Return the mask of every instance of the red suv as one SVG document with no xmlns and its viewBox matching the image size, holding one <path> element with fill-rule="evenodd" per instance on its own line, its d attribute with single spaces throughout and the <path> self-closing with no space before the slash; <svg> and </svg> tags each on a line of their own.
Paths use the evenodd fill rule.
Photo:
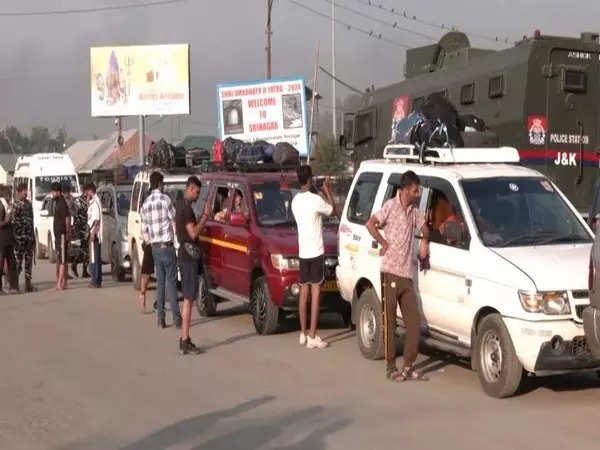
<svg viewBox="0 0 600 450">
<path fill-rule="evenodd" d="M 292 197 L 300 190 L 295 171 L 253 172 L 235 172 L 221 171 L 200 174 L 203 185 L 202 196 L 210 203 L 212 214 L 200 239 L 204 248 L 204 273 L 201 279 L 200 297 L 197 303 L 200 316 L 211 316 L 215 314 L 217 301 L 228 300 L 248 304 L 258 334 L 271 334 L 277 331 L 280 321 L 286 314 L 297 312 L 299 303 L 298 238 L 295 222 L 291 209 Z M 350 324 L 350 311 L 339 295 L 335 274 L 337 263 L 337 222 L 324 221 L 324 234 L 326 274 L 321 297 L 321 311 L 336 311 L 342 315 L 346 324 Z"/>
</svg>

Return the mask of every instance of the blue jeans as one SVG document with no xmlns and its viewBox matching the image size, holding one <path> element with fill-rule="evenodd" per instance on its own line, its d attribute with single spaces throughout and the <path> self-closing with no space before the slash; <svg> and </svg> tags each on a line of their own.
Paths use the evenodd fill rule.
<svg viewBox="0 0 600 450">
<path fill-rule="evenodd" d="M 181 319 L 176 288 L 177 264 L 176 253 L 174 247 L 167 247 L 163 248 L 157 247 L 152 247 L 152 253 L 155 265 L 155 274 L 157 282 L 157 296 L 158 320 L 161 321 L 165 319 L 165 294 L 168 295 L 173 316 L 173 322 Z"/>
<path fill-rule="evenodd" d="M 94 258 L 91 262 L 91 282 L 97 286 L 101 286 L 102 282 L 102 273 L 101 250 L 101 245 L 97 236 L 93 239 L 93 254 Z"/>
</svg>

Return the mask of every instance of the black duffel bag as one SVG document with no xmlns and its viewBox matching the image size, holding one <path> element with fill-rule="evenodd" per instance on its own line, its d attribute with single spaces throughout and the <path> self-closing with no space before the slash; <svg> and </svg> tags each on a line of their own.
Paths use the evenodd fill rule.
<svg viewBox="0 0 600 450">
<path fill-rule="evenodd" d="M 228 137 L 223 142 L 222 158 L 224 162 L 232 163 L 237 161 L 237 156 L 240 151 L 245 148 L 249 147 L 249 145 L 243 141 L 234 138 Z"/>
<path fill-rule="evenodd" d="M 300 160 L 298 151 L 295 147 L 290 144 L 286 142 L 280 142 L 276 144 L 275 149 L 273 153 L 273 160 L 276 164 L 285 165 L 298 165 Z"/>
<path fill-rule="evenodd" d="M 265 162 L 265 154 L 263 146 L 259 145 L 254 145 L 250 146 L 244 147 L 243 146 L 237 154 L 236 162 L 241 164 L 256 163 Z"/>
</svg>

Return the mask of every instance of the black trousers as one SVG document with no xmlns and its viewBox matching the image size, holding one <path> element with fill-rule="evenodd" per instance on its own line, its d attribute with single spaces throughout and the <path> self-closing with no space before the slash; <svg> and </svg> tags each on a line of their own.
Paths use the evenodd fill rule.
<svg viewBox="0 0 600 450">
<path fill-rule="evenodd" d="M 14 245 L 5 245 L 0 247 L 0 271 L 4 272 L 5 262 L 7 266 L 7 276 L 10 289 L 18 290 L 18 280 L 14 249 Z M 2 288 L 2 280 L 0 276 L 0 288 Z"/>
</svg>

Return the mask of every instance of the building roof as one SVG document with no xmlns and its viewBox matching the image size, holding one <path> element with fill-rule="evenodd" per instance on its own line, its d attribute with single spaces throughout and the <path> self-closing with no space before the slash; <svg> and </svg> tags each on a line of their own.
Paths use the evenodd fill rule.
<svg viewBox="0 0 600 450">
<path fill-rule="evenodd" d="M 12 153 L 0 153 L 0 167 L 6 172 L 14 172 L 15 167 L 17 159 L 17 155 L 16 155 Z"/>
<path fill-rule="evenodd" d="M 214 136 L 192 135 L 188 135 L 180 142 L 175 145 L 178 146 L 183 146 L 187 150 L 194 148 L 202 148 L 206 149 L 211 150 L 214 143 L 216 139 Z"/>
<path fill-rule="evenodd" d="M 105 141 L 106 140 L 91 140 L 89 141 L 78 141 L 67 149 L 66 152 L 71 159 L 76 170 L 78 172 L 81 166 L 82 166 L 92 158 L 96 152 Z"/>
</svg>

